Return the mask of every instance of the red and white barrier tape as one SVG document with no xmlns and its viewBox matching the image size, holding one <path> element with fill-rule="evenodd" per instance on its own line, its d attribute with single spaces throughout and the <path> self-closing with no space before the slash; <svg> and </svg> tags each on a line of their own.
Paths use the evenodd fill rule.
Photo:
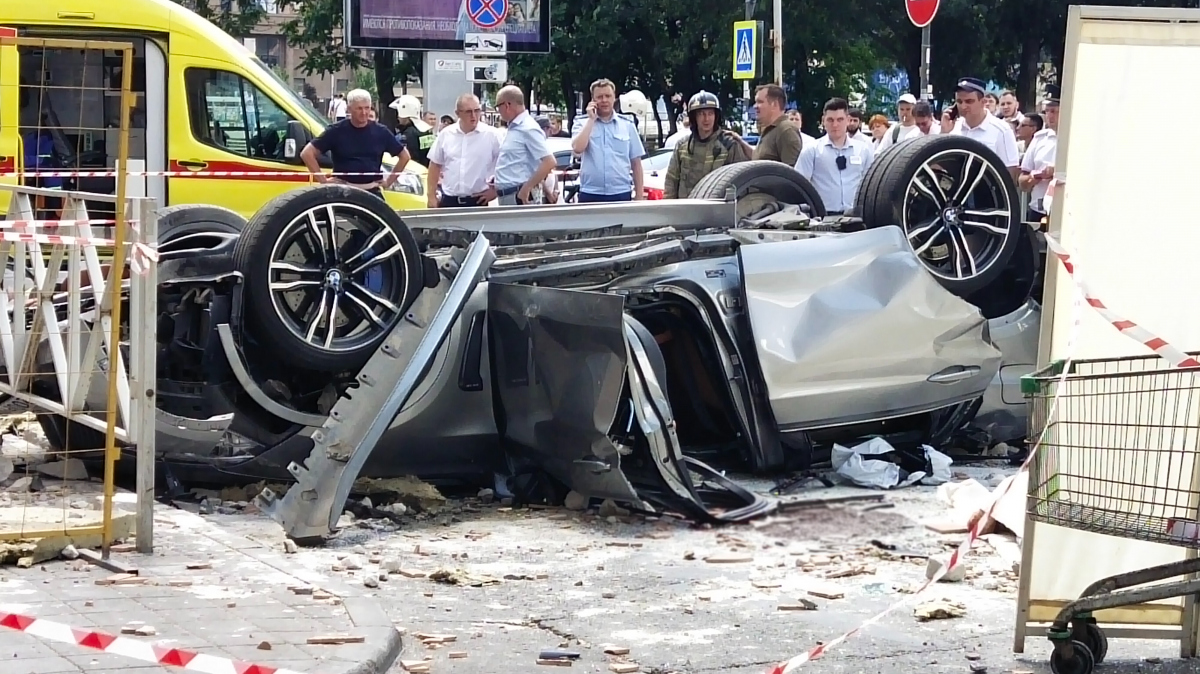
<svg viewBox="0 0 1200 674">
<path fill-rule="evenodd" d="M 91 238 L 63 235 L 10 231 L 0 231 L 0 241 L 75 246 L 115 246 L 115 241 L 111 239 Z M 128 242 L 132 247 L 130 258 L 131 269 L 136 273 L 141 274 L 148 270 L 150 264 L 155 263 L 159 260 L 159 254 L 154 248 L 146 244 Z"/>
<path fill-rule="evenodd" d="M 301 674 L 292 670 L 254 664 L 182 649 L 160 646 L 147 641 L 90 630 L 78 629 L 68 625 L 34 617 L 0 611 L 0 626 L 32 635 L 43 639 L 80 646 L 86 648 L 127 657 L 145 662 L 209 674 Z"/>
<path fill-rule="evenodd" d="M 1009 479 L 994 497 L 983 516 L 978 519 L 962 542 L 955 550 L 946 564 L 908 597 L 891 605 L 855 628 L 828 642 L 821 644 L 774 667 L 769 674 L 789 674 L 804 664 L 819 657 L 864 629 L 877 623 L 897 609 L 906 605 L 933 585 L 962 562 L 980 536 L 983 529 L 991 522 L 993 513 L 1015 481 Z M 1046 235 L 1048 247 L 1071 277 L 1083 302 L 1098 312 L 1120 332 L 1144 345 L 1176 367 L 1200 367 L 1200 362 L 1134 323 L 1121 317 L 1106 307 L 1098 298 L 1094 297 L 1086 283 L 1077 272 L 1069 251 L 1051 236 Z M 1040 449 L 1049 425 L 1046 424 L 1017 473 L 1025 472 Z M 1060 385 L 1056 390 L 1047 419 L 1054 417 L 1059 398 L 1065 387 Z M 1070 373 L 1070 355 L 1062 370 L 1060 382 Z M 1074 333 L 1067 348 L 1067 354 L 1073 353 Z M 1072 327 L 1073 334 L 1079 327 L 1078 315 Z"/>
<path fill-rule="evenodd" d="M 127 176 L 146 177 L 240 177 L 273 176 L 277 177 L 316 176 L 304 170 L 282 171 L 131 171 L 127 172 L 109 171 L 48 171 L 8 172 L 0 173 L 0 178 L 116 178 L 120 172 Z M 361 177 L 370 176 L 378 178 L 384 170 L 371 172 L 324 172 L 325 177 L 343 177 L 352 176 Z"/>
<path fill-rule="evenodd" d="M 1135 323 L 1116 314 L 1091 292 L 1085 281 L 1075 273 L 1075 266 L 1071 259 L 1071 254 L 1057 241 L 1049 235 L 1045 236 L 1048 248 L 1059 260 L 1070 275 L 1084 296 L 1087 304 L 1094 309 L 1117 330 L 1126 336 L 1142 344 L 1177 367 L 1193 367 L 1200 366 L 1200 362 Z"/>
<path fill-rule="evenodd" d="M 0 229 L 39 229 L 46 228 L 50 229 L 75 226 L 96 225 L 115 225 L 117 220 L 107 219 L 84 219 L 82 220 L 0 220 Z M 133 221 L 127 221 L 132 227 Z"/>
</svg>

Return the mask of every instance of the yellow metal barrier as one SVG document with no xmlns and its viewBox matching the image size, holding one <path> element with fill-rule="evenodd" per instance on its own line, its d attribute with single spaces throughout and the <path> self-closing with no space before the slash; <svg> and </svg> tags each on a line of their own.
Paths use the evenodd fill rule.
<svg viewBox="0 0 1200 674">
<path fill-rule="evenodd" d="M 154 379 L 153 337 L 155 273 L 124 281 L 129 242 L 153 238 L 153 203 L 127 197 L 127 169 L 117 173 L 115 195 L 87 194 L 65 190 L 61 181 L 38 178 L 38 168 L 49 171 L 79 169 L 22 161 L 31 150 L 41 157 L 55 153 L 62 138 L 112 131 L 111 125 L 87 126 L 88 105 L 100 104 L 102 118 L 111 114 L 111 100 L 117 98 L 117 167 L 128 167 L 135 46 L 128 42 L 14 37 L 0 36 L 0 55 L 19 54 L 21 83 L 18 93 L 7 87 L 0 95 L 0 119 L 11 120 L 13 93 L 20 97 L 20 135 L 2 135 L 22 156 L 17 158 L 18 186 L 0 185 L 0 193 L 10 195 L 0 252 L 0 412 L 25 411 L 0 419 L 0 428 L 9 430 L 0 449 L 0 562 L 32 563 L 57 555 L 70 543 L 86 558 L 108 564 L 112 543 L 136 534 L 138 551 L 151 551 L 153 494 Z M 117 508 L 116 467 L 123 446 L 138 446 L 136 510 Z M 112 202 L 111 229 L 65 222 L 88 219 L 88 203 Z M 70 50 L 59 58 L 82 58 L 80 71 L 45 67 L 50 50 Z M 151 222 L 138 233 L 129 229 L 130 210 Z M 14 227 L 13 221 L 62 221 L 59 226 Z M 78 105 L 77 115 L 63 120 L 64 100 Z M 107 229 L 112 240 L 101 246 L 91 243 Z M 125 302 L 135 303 L 127 320 L 122 316 Z M 102 549 L 98 559 L 86 552 L 93 546 Z M 68 246 L 61 236 L 77 237 Z"/>
</svg>

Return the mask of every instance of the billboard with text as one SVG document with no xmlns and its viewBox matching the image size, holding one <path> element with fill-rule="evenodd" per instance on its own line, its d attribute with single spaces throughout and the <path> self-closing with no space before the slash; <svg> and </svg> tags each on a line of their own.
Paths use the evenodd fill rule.
<svg viewBox="0 0 1200 674">
<path fill-rule="evenodd" d="M 346 0 L 345 23 L 349 47 L 364 49 L 387 49 L 413 51 L 461 51 L 467 33 L 504 32 L 507 37 L 507 52 L 512 53 L 542 53 L 550 51 L 550 0 Z"/>
</svg>

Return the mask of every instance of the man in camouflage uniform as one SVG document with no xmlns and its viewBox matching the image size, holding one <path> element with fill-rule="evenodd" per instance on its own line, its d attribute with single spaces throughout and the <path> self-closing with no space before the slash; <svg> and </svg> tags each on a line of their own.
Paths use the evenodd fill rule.
<svg viewBox="0 0 1200 674">
<path fill-rule="evenodd" d="M 664 199 L 688 198 L 692 190 L 705 176 L 723 165 L 750 160 L 751 150 L 737 134 L 722 127 L 723 117 L 717 96 L 705 91 L 700 91 L 689 100 L 687 110 L 691 132 L 690 136 L 677 144 L 672 155 L 665 180 Z"/>
</svg>

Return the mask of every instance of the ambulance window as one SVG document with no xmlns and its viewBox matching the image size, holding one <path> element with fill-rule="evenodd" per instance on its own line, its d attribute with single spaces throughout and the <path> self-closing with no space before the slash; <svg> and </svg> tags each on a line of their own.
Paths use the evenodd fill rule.
<svg viewBox="0 0 1200 674">
<path fill-rule="evenodd" d="M 225 71 L 191 68 L 185 74 L 188 96 L 189 117 L 193 135 L 201 142 L 248 158 L 283 161 L 289 115 L 255 85 L 239 75 Z"/>
</svg>

